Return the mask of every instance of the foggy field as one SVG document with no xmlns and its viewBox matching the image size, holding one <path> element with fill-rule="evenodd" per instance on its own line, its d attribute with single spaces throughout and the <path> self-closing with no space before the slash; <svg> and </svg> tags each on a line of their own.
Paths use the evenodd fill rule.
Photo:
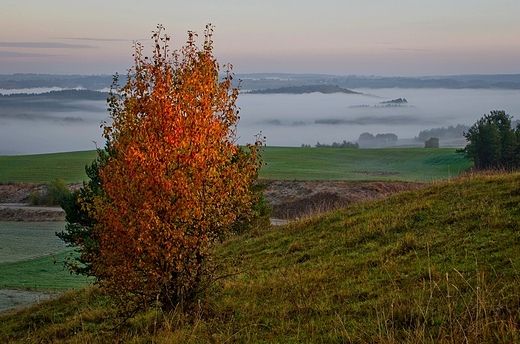
<svg viewBox="0 0 520 344">
<path fill-rule="evenodd" d="M 460 124 L 470 126 L 490 110 L 503 110 L 517 119 L 520 115 L 520 100 L 518 90 L 496 89 L 436 89 L 428 88 L 414 89 L 392 88 L 370 89 L 351 89 L 362 94 L 335 93 L 331 94 L 312 93 L 306 94 L 240 94 L 236 103 L 240 108 L 240 119 L 237 130 L 239 145 L 254 141 L 255 134 L 262 132 L 269 146 L 280 146 L 299 147 L 303 144 L 314 146 L 317 142 L 328 144 L 345 140 L 355 142 L 365 131 L 373 134 L 394 133 L 400 138 L 399 144 L 412 144 L 420 146 L 424 143 L 412 141 L 423 130 Z M 42 153 L 93 150 L 96 146 L 94 140 L 100 148 L 104 145 L 100 123 L 108 118 L 106 102 L 102 100 L 62 99 L 43 99 L 39 96 L 28 97 L 0 97 L 0 155 L 20 155 Z M 408 103 L 397 106 L 387 106 L 383 103 L 403 97 Z M 448 147 L 452 144 L 441 140 L 440 147 Z"/>
<path fill-rule="evenodd" d="M 241 94 L 237 102 L 241 109 L 241 120 L 238 126 L 240 142 L 251 140 L 254 134 L 260 131 L 266 136 L 267 144 L 271 146 L 289 146 L 298 147 L 305 143 L 314 146 L 317 142 L 329 144 L 343 140 L 355 142 L 363 132 L 375 134 L 382 133 L 394 133 L 401 139 L 412 139 L 418 135 L 420 131 L 440 127 L 454 126 L 461 124 L 470 126 L 485 114 L 492 110 L 502 110 L 519 120 L 520 114 L 520 100 L 517 90 L 441 89 L 413 89 L 387 88 L 385 89 L 352 89 L 363 94 L 322 94 L 318 93 L 304 94 Z M 382 102 L 399 98 L 405 98 L 408 102 L 402 106 L 383 106 Z M 424 142 L 416 142 L 420 147 Z M 445 144 L 441 139 L 441 148 Z"/>
</svg>

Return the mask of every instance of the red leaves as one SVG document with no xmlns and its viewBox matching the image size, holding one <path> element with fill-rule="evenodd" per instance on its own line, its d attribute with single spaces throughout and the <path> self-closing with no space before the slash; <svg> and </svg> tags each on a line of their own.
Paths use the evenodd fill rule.
<svg viewBox="0 0 520 344">
<path fill-rule="evenodd" d="M 152 59 L 143 57 L 141 45 L 136 45 L 135 64 L 129 71 L 126 84 L 110 98 L 110 109 L 113 122 L 111 128 L 104 128 L 108 144 L 118 152 L 110 158 L 101 174 L 106 197 L 97 199 L 93 214 L 98 223 L 95 229 L 95 235 L 101 246 L 100 254 L 93 263 L 94 273 L 103 287 L 120 302 L 124 310 L 129 302 L 139 308 L 158 299 L 165 308 L 174 308 L 180 302 L 190 301 L 196 295 L 203 280 L 209 277 L 208 259 L 211 245 L 228 231 L 238 216 L 247 217 L 252 203 L 251 185 L 260 169 L 258 143 L 250 146 L 246 152 L 235 145 L 235 126 L 238 119 L 236 101 L 239 90 L 231 88 L 231 71 L 222 83 L 218 79 L 218 64 L 212 54 L 212 26 L 206 28 L 203 49 L 195 47 L 195 33 L 190 33 L 187 44 L 178 52 L 170 52 L 167 43 L 168 37 L 161 38 L 162 26 L 153 35 L 156 45 Z"/>
</svg>

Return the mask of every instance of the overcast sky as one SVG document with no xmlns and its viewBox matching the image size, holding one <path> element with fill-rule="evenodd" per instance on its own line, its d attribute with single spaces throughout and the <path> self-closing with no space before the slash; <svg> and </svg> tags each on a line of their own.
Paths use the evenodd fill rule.
<svg viewBox="0 0 520 344">
<path fill-rule="evenodd" d="M 161 22 L 172 37 L 172 48 L 178 48 L 185 42 L 187 29 L 203 33 L 205 24 L 212 23 L 216 26 L 214 39 L 215 53 L 220 63 L 234 63 L 236 73 L 270 72 L 374 75 L 389 76 L 520 73 L 520 1 L 516 0 L 257 0 L 87 0 L 0 0 L 0 73 L 106 74 L 123 73 L 131 66 L 132 42 L 137 39 L 149 47 L 151 32 Z"/>
</svg>

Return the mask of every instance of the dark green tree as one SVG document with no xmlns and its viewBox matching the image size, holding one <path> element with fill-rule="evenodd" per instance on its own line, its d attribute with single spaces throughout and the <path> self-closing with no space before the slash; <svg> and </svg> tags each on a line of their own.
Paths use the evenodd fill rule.
<svg viewBox="0 0 520 344">
<path fill-rule="evenodd" d="M 476 169 L 501 168 L 509 169 L 518 167 L 520 162 L 519 141 L 520 136 L 518 127 L 514 130 L 511 125 L 511 121 L 512 117 L 503 111 L 496 110 L 491 111 L 489 115 L 485 115 L 474 124 L 468 131 L 463 134 L 466 139 L 469 143 L 462 149 L 456 151 L 462 154 L 468 159 L 473 161 Z"/>
<path fill-rule="evenodd" d="M 99 247 L 98 243 L 94 238 L 92 234 L 93 229 L 96 222 L 89 214 L 89 210 L 92 206 L 94 197 L 103 194 L 102 184 L 99 173 L 108 160 L 110 155 L 108 149 L 97 149 L 98 156 L 91 164 L 85 166 L 85 171 L 89 180 L 83 183 L 83 187 L 71 193 L 63 199 L 61 205 L 66 214 L 66 225 L 64 230 L 55 234 L 66 243 L 70 247 L 74 247 L 77 254 L 69 257 L 64 263 L 71 273 L 79 274 L 90 276 L 92 259 L 97 255 Z"/>
</svg>

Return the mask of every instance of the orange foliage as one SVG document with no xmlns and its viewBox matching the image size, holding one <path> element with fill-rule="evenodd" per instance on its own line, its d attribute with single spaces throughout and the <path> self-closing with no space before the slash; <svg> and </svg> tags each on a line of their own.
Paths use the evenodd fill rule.
<svg viewBox="0 0 520 344">
<path fill-rule="evenodd" d="M 144 57 L 142 44 L 135 45 L 134 65 L 128 72 L 126 84 L 119 88 L 116 81 L 109 102 L 112 124 L 104 127 L 110 157 L 100 173 L 104 194 L 96 198 L 91 214 L 97 221 L 93 235 L 99 243 L 100 251 L 92 262 L 93 272 L 101 286 L 117 301 L 121 311 L 127 314 L 158 301 L 165 310 L 193 300 L 210 275 L 210 246 L 231 228 L 238 218 L 250 213 L 254 198 L 251 188 L 261 164 L 259 155 L 261 141 L 242 149 L 236 145 L 235 139 L 238 110 L 235 104 L 239 91 L 231 85 L 231 66 L 227 66 L 226 75 L 220 82 L 219 65 L 212 53 L 212 25 L 207 25 L 204 34 L 204 45 L 200 48 L 195 45 L 196 33 L 189 32 L 187 44 L 179 51 L 171 52 L 168 47 L 169 37 L 162 34 L 162 25 L 153 35 L 155 45 L 152 58 Z"/>
</svg>

